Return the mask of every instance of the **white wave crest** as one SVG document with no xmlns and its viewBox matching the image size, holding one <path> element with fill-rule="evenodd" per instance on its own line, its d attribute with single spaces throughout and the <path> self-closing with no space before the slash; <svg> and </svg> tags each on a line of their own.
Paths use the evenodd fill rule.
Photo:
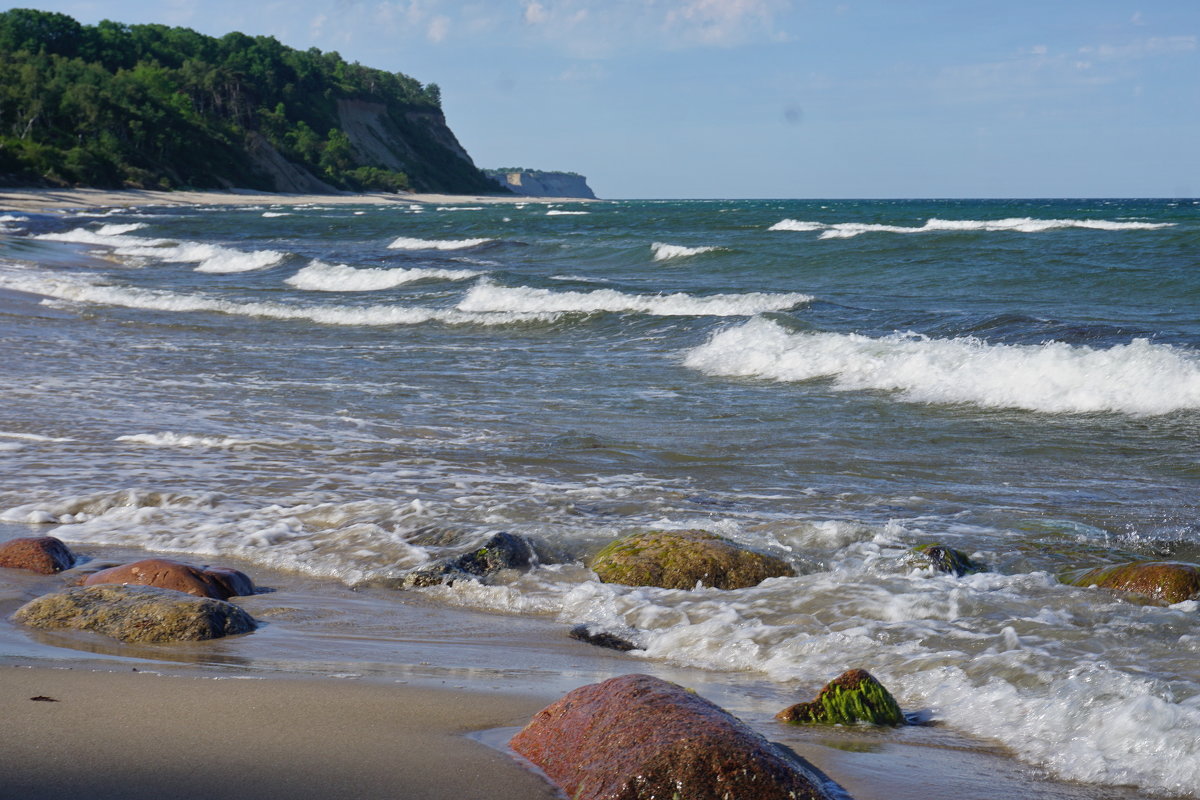
<svg viewBox="0 0 1200 800">
<path fill-rule="evenodd" d="M 553 321 L 558 316 L 550 312 L 502 311 L 498 313 L 471 313 L 465 310 L 414 306 L 379 305 L 367 306 L 347 306 L 331 305 L 311 306 L 264 302 L 246 303 L 228 301 L 204 295 L 100 285 L 78 281 L 0 273 L 0 287 L 66 301 L 170 312 L 205 312 L 285 320 L 305 320 L 322 324 L 350 326 L 379 326 L 412 325 L 436 322 L 453 325 L 500 325 Z"/>
<path fill-rule="evenodd" d="M 692 256 L 722 250 L 723 248 L 712 246 L 691 247 L 656 242 L 651 245 L 654 261 L 661 261 Z"/>
<path fill-rule="evenodd" d="M 222 246 L 195 242 L 180 242 L 127 235 L 129 231 L 144 227 L 140 224 L 122 225 L 105 225 L 97 231 L 81 228 L 64 232 L 39 235 L 39 239 L 112 247 L 117 255 L 151 259 L 171 263 L 196 263 L 195 271 L 207 273 L 233 273 L 257 270 L 273 266 L 285 257 L 283 252 L 267 250 L 246 252 Z"/>
<path fill-rule="evenodd" d="M 68 442 L 75 441 L 69 438 L 51 437 L 42 435 L 19 432 L 0 431 L 0 438 L 5 438 L 36 442 Z"/>
<path fill-rule="evenodd" d="M 134 223 L 122 224 L 112 223 L 101 226 L 96 232 L 98 236 L 112 236 L 126 234 L 146 227 L 145 223 Z"/>
<path fill-rule="evenodd" d="M 292 214 L 289 212 L 277 212 L 267 211 L 262 213 L 262 217 L 267 218 L 275 218 L 289 216 Z"/>
<path fill-rule="evenodd" d="M 710 375 L 760 378 L 778 381 L 798 381 L 831 377 L 839 390 L 895 390 L 906 400 L 928 403 L 966 403 L 993 408 L 1015 408 L 1048 413 L 1120 412 L 1136 415 L 1155 415 L 1200 408 L 1200 354 L 1142 339 L 1103 350 L 1052 342 L 1040 345 L 993 345 L 974 338 L 937 339 L 899 334 L 879 339 L 856 334 L 820 333 L 792 333 L 768 319 L 755 319 L 716 334 L 708 342 L 686 353 L 685 365 Z"/>
<path fill-rule="evenodd" d="M 438 280 L 460 281 L 481 275 L 479 271 L 423 268 L 402 269 L 355 268 L 345 265 L 333 265 L 318 261 L 313 261 L 284 282 L 303 290 L 332 292 L 353 291 L 373 291 L 387 289 L 419 281 Z"/>
<path fill-rule="evenodd" d="M 165 432 L 151 434 L 135 434 L 116 437 L 115 441 L 163 447 L 191 448 L 195 447 L 206 448 L 231 448 L 242 447 L 255 443 L 249 440 L 226 437 L 198 436 Z"/>
<path fill-rule="evenodd" d="M 547 216 L 579 215 L 587 215 L 591 212 L 583 211 L 577 211 L 565 210 L 551 209 L 546 212 Z"/>
<path fill-rule="evenodd" d="M 454 250 L 472 248 L 493 241 L 491 238 L 475 238 L 456 240 L 434 240 L 406 237 L 399 237 L 388 245 L 389 249 L 414 250 Z"/>
<path fill-rule="evenodd" d="M 474 286 L 457 306 L 460 311 L 541 313 L 548 312 L 629 312 L 665 316 L 748 316 L 767 311 L 785 310 L 812 300 L 811 296 L 797 293 L 785 294 L 756 293 L 697 296 L 681 293 L 666 295 L 632 295 L 607 289 L 584 292 L 556 292 L 546 289 L 502 287 L 485 280 Z"/>
<path fill-rule="evenodd" d="M 1176 223 L 1154 223 L 1130 221 L 1067 219 L 1008 218 L 996 220 L 951 220 L 930 218 L 922 226 L 902 226 L 867 223 L 830 223 L 785 219 L 771 226 L 768 231 L 791 231 L 798 232 L 821 231 L 820 239 L 850 238 L 866 233 L 881 233 L 914 234 L 944 232 L 1003 232 L 1036 233 L 1071 228 L 1111 231 L 1138 230 L 1150 230 L 1171 227 Z"/>
</svg>

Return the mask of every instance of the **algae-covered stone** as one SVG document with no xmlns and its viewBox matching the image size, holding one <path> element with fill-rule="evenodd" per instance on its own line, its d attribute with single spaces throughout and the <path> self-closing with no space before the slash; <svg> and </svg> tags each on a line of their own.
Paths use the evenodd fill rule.
<svg viewBox="0 0 1200 800">
<path fill-rule="evenodd" d="M 974 561 L 962 552 L 939 543 L 932 543 L 914 546 L 910 551 L 912 559 L 921 561 L 944 573 L 952 573 L 960 577 L 969 574 L 987 571 L 987 567 L 979 562 Z"/>
<path fill-rule="evenodd" d="M 1097 586 L 1107 589 L 1136 595 L 1172 604 L 1200 597 L 1200 565 L 1181 562 L 1138 561 L 1095 568 L 1074 570 L 1060 575 L 1060 580 L 1069 585 L 1081 587 Z"/>
<path fill-rule="evenodd" d="M 720 589 L 734 589 L 755 586 L 767 578 L 794 575 L 793 569 L 782 559 L 745 548 L 721 536 L 703 531 L 652 531 L 630 535 L 611 543 L 598 553 L 589 565 L 603 582 L 637 586 L 653 586 L 670 589 L 693 589 L 697 583 Z"/>
<path fill-rule="evenodd" d="M 20 608 L 13 616 L 16 621 L 32 627 L 44 629 L 74 629 L 92 631 L 126 642 L 151 643 L 206 640 L 253 631 L 257 624 L 243 609 L 229 602 L 206 597 L 198 597 L 174 590 L 142 585 L 103 585 L 75 587 L 34 599 Z"/>
<path fill-rule="evenodd" d="M 853 669 L 844 673 L 825 686 L 814 701 L 796 704 L 779 712 L 775 717 L 784 722 L 800 724 L 805 723 L 847 724 L 863 722 L 879 725 L 905 725 L 906 721 L 902 711 L 888 690 L 866 670 Z"/>
<path fill-rule="evenodd" d="M 648 675 L 631 674 L 576 689 L 535 715 L 529 724 L 509 741 L 511 748 L 535 764 L 572 800 L 683 800 L 830 800 L 822 780 L 791 754 L 778 747 L 721 708 L 685 688 Z"/>
</svg>

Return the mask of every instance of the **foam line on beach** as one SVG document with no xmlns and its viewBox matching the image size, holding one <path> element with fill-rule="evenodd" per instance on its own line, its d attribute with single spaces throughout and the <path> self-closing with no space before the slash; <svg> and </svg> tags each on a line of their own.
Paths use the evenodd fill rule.
<svg viewBox="0 0 1200 800">
<path fill-rule="evenodd" d="M 1155 415 L 1200 408 L 1200 355 L 1192 351 L 1141 339 L 1104 349 L 1053 342 L 1037 345 L 991 344 L 972 337 L 936 339 L 909 333 L 876 338 L 858 334 L 791 332 L 772 321 L 760 318 L 717 332 L 708 342 L 686 353 L 684 364 L 708 375 L 792 382 L 831 378 L 835 389 L 895 391 L 904 400 L 935 404 L 964 403 L 993 408 L 1014 408 L 1051 413 L 1119 412 L 1137 415 Z"/>
<path fill-rule="evenodd" d="M 915 234 L 979 232 L 1001 232 L 1038 233 L 1072 228 L 1107 231 L 1153 230 L 1172 227 L 1175 223 L 1154 223 L 1134 221 L 1091 220 L 1079 219 L 1040 219 L 1024 217 L 993 220 L 954 220 L 930 218 L 921 226 L 900 226 L 896 225 L 854 222 L 832 223 L 791 219 L 784 219 L 769 227 L 768 231 L 814 232 L 820 230 L 820 239 L 836 239 L 851 238 L 867 233 Z"/>
<path fill-rule="evenodd" d="M 476 284 L 457 306 L 460 311 L 526 313 L 568 312 L 585 313 L 640 313 L 658 316 L 747 316 L 767 311 L 787 310 L 811 301 L 812 296 L 798 293 L 775 294 L 761 292 L 699 296 L 683 293 L 651 295 L 635 295 L 607 289 L 584 292 L 558 292 L 546 289 L 522 287 L 505 287 L 485 279 Z"/>
</svg>

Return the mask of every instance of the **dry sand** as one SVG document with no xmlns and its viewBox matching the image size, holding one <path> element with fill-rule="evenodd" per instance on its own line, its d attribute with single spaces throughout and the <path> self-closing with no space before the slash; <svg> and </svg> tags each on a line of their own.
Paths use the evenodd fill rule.
<svg viewBox="0 0 1200 800">
<path fill-rule="evenodd" d="M 247 191 L 172 191 L 73 189 L 34 189 L 0 188 L 0 210 L 40 212 L 69 209 L 109 208 L 143 206 L 226 205 L 300 205 L 367 204 L 376 205 L 420 203 L 445 204 L 469 203 L 473 204 L 595 202 L 589 199 L 524 197 L 515 195 L 490 196 L 405 193 L 350 193 L 306 195 L 267 193 Z"/>
</svg>

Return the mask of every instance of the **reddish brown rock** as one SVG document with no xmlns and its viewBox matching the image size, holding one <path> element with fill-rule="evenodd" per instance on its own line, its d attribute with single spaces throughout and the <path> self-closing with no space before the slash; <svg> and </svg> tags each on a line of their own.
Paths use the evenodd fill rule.
<svg viewBox="0 0 1200 800">
<path fill-rule="evenodd" d="M 1128 593 L 1172 604 L 1200 597 L 1200 565 L 1181 562 L 1158 562 L 1140 561 L 1098 568 L 1077 570 L 1060 576 L 1060 580 L 1070 585 L 1081 587 L 1098 586 L 1102 588 Z"/>
<path fill-rule="evenodd" d="M 647 675 L 633 674 L 578 688 L 540 712 L 510 742 L 511 747 L 543 770 L 572 800 L 642 800 L 680 798 L 691 800 L 829 800 L 820 780 L 795 759 L 716 705 L 679 686 Z"/>
<path fill-rule="evenodd" d="M 200 568 L 183 563 L 165 559 L 146 559 L 140 561 L 99 571 L 85 578 L 81 585 L 88 586 L 106 584 L 133 584 L 153 586 L 170 589 L 197 596 L 225 600 L 232 596 L 254 594 L 253 582 L 242 572 L 228 568 Z"/>
<path fill-rule="evenodd" d="M 54 574 L 73 567 L 76 559 L 74 555 L 63 542 L 53 536 L 40 536 L 14 539 L 0 544 L 0 567 L 25 569 L 44 574 Z"/>
</svg>

